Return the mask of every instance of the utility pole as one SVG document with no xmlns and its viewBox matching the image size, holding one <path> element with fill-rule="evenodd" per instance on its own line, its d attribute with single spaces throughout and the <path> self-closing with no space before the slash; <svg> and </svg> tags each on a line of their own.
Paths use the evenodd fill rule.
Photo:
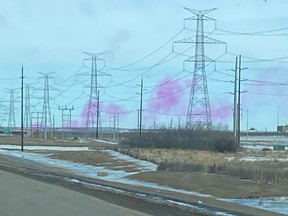
<svg viewBox="0 0 288 216">
<path fill-rule="evenodd" d="M 241 91 L 241 82 L 246 80 L 241 80 L 241 71 L 248 68 L 241 68 L 241 54 L 238 59 L 238 57 L 236 57 L 235 70 L 232 69 L 235 73 L 234 88 L 234 94 L 233 92 L 234 97 L 234 101 L 233 120 L 233 134 L 235 142 L 239 149 L 240 145 L 241 125 L 240 126 L 241 118 L 240 119 L 241 111 L 241 93 L 247 92 L 245 91 Z M 239 62 L 238 61 L 239 58 Z M 238 90 L 237 88 L 238 86 Z"/>
<path fill-rule="evenodd" d="M 54 139 L 55 131 L 55 117 L 53 114 L 52 124 L 53 124 L 52 132 L 52 136 Z"/>
<path fill-rule="evenodd" d="M 64 127 L 67 131 L 67 139 L 68 137 L 68 130 L 69 128 L 69 133 L 70 137 L 68 138 L 71 138 L 71 113 L 73 109 L 74 111 L 74 106 L 70 107 L 72 108 L 67 108 L 67 105 L 63 106 L 65 107 L 58 106 L 58 110 L 61 110 L 62 112 L 62 139 L 64 139 Z M 69 115 L 65 114 L 65 111 L 69 111 Z M 68 116 L 68 120 L 67 118 Z"/>
<path fill-rule="evenodd" d="M 39 116 L 40 112 L 37 112 L 37 123 L 36 128 L 37 134 L 37 138 L 39 138 Z"/>
<path fill-rule="evenodd" d="M 69 132 L 69 137 L 71 140 L 71 135 L 72 131 L 71 133 L 72 127 L 72 123 L 71 125 L 72 120 L 72 116 L 71 113 L 74 109 L 74 106 L 70 107 L 72 108 L 68 108 L 69 112 L 69 129 L 70 127 Z"/>
<path fill-rule="evenodd" d="M 140 91 L 140 106 L 139 121 L 139 143 L 141 146 L 142 138 L 142 120 L 143 104 L 143 77 L 141 78 Z"/>
<path fill-rule="evenodd" d="M 238 72 L 237 74 L 238 68 L 238 57 L 236 57 L 236 59 L 235 70 L 231 70 L 235 72 L 234 89 L 234 102 L 233 119 L 233 131 L 234 139 L 235 143 L 238 143 L 237 132 L 238 131 L 237 128 L 238 125 L 237 122 L 238 115 L 236 114 L 238 113 L 237 110 L 238 110 L 237 103 L 237 82 L 238 74 L 237 76 Z"/>
<path fill-rule="evenodd" d="M 247 108 L 246 113 L 246 122 L 247 136 L 247 140 L 248 142 L 249 128 L 249 115 L 248 117 L 249 113 L 249 111 Z"/>
<path fill-rule="evenodd" d="M 24 80 L 24 76 L 23 65 L 22 66 L 21 75 L 20 79 L 21 77 L 21 151 L 24 151 L 24 129 L 23 131 L 24 127 L 24 115 L 23 110 L 24 112 L 23 107 L 23 88 L 24 88 L 23 84 Z"/>
<path fill-rule="evenodd" d="M 62 134 L 62 141 L 64 138 L 64 110 L 67 110 L 67 106 L 63 107 L 58 106 L 58 110 L 61 110 L 62 114 L 62 130 L 61 128 Z"/>
<path fill-rule="evenodd" d="M 140 110 L 138 108 L 137 110 L 137 130 L 139 130 L 139 124 L 140 126 L 139 119 L 140 121 L 140 116 L 139 113 L 140 115 Z"/>
<path fill-rule="evenodd" d="M 30 120 L 31 124 L 30 126 L 31 128 L 31 135 L 33 138 L 33 124 L 32 126 L 33 122 L 33 119 L 35 119 L 34 114 L 36 114 L 36 130 L 37 138 L 39 138 L 39 122 L 40 122 L 39 120 L 41 112 L 37 111 L 39 112 L 32 112 L 31 115 L 31 122 Z"/>
<path fill-rule="evenodd" d="M 35 127 L 36 126 L 37 139 L 39 136 L 38 132 L 39 126 L 39 119 L 41 112 L 37 111 L 38 112 L 31 112 L 30 126 L 31 132 L 31 137 L 33 137 L 33 126 Z M 33 118 L 34 119 L 36 118 L 36 125 L 33 125 Z M 34 117 L 35 113 L 36 115 L 36 117 Z"/>
<path fill-rule="evenodd" d="M 195 44 L 195 53 L 194 57 L 189 58 L 183 62 L 194 62 L 194 68 L 189 99 L 189 102 L 186 119 L 186 127 L 190 128 L 196 125 L 202 125 L 206 128 L 211 127 L 212 123 L 211 111 L 210 106 L 206 73 L 205 64 L 207 62 L 215 62 L 206 56 L 205 55 L 205 44 L 225 44 L 224 42 L 208 37 L 204 35 L 204 21 L 213 21 L 215 20 L 205 15 L 215 10 L 215 8 L 206 10 L 196 10 L 188 8 L 184 8 L 196 16 L 188 18 L 186 18 L 185 21 L 197 21 L 196 40 L 192 37 L 173 42 L 176 43 L 182 43 L 186 44 L 189 43 Z"/>
<path fill-rule="evenodd" d="M 97 118 L 96 122 L 97 120 L 96 127 L 96 139 L 100 138 L 99 137 L 99 118 L 100 106 L 99 102 L 100 98 L 99 89 L 97 95 L 98 95 L 97 100 Z"/>
<path fill-rule="evenodd" d="M 239 75 L 238 82 L 238 95 L 237 118 L 237 140 L 238 148 L 240 147 L 240 143 L 241 127 L 240 123 L 241 121 L 240 117 L 241 111 L 241 93 L 247 92 L 245 91 L 243 91 L 241 92 L 241 82 L 246 80 L 241 80 L 241 71 L 245 69 L 248 69 L 246 68 L 240 68 L 242 67 L 241 64 L 241 55 L 239 55 L 239 70 L 238 77 Z"/>
</svg>

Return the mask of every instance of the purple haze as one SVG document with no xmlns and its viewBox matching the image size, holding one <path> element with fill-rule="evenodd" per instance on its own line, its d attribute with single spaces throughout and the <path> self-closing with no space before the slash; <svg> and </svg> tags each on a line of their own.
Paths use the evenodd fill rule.
<svg viewBox="0 0 288 216">
<path fill-rule="evenodd" d="M 219 121 L 223 121 L 227 120 L 233 116 L 233 104 L 228 104 L 227 101 L 223 101 L 223 98 L 221 102 L 220 98 L 219 100 L 216 101 L 216 100 L 211 103 L 211 109 L 212 121 L 216 122 Z"/>
<path fill-rule="evenodd" d="M 90 106 L 90 114 L 91 112 L 94 116 L 97 112 L 98 107 L 97 100 L 92 100 L 88 102 L 85 106 L 81 114 L 82 121 L 82 125 L 84 126 L 88 126 L 88 122 L 92 120 L 92 114 L 90 117 L 91 119 L 88 120 L 87 117 L 89 109 Z M 99 105 L 99 111 L 101 108 L 101 102 Z"/>
<path fill-rule="evenodd" d="M 172 81 L 170 77 L 166 77 L 164 80 L 160 81 L 160 82 L 156 88 L 156 90 L 153 95 L 151 99 L 155 99 L 153 100 L 149 100 L 151 101 L 148 105 L 148 109 L 150 112 L 157 111 L 165 111 L 163 112 L 171 111 L 177 105 L 180 103 L 183 96 L 183 93 L 181 85 L 178 81 Z"/>
<path fill-rule="evenodd" d="M 113 103 L 111 103 L 109 104 L 105 106 L 104 105 L 104 109 L 103 111 L 108 114 L 111 115 L 111 114 L 116 115 L 114 114 L 122 115 L 126 113 L 126 111 L 123 106 Z"/>
</svg>

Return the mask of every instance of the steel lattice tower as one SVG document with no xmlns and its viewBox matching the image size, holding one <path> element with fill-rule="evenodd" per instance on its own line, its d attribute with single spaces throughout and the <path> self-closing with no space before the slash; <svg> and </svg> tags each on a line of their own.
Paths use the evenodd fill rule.
<svg viewBox="0 0 288 216">
<path fill-rule="evenodd" d="M 26 129 L 28 129 L 30 124 L 31 111 L 30 110 L 30 86 L 31 85 L 27 84 L 24 86 L 26 87 L 25 90 L 25 106 L 24 121 L 24 125 Z"/>
<path fill-rule="evenodd" d="M 15 89 L 7 89 L 9 90 L 10 98 L 9 113 L 8 124 L 8 128 L 15 128 L 16 126 L 15 116 L 14 101 L 14 95 Z"/>
<path fill-rule="evenodd" d="M 196 36 L 192 38 L 189 38 L 178 41 L 176 43 L 195 43 L 195 56 L 191 57 L 183 62 L 194 62 L 194 68 L 190 94 L 189 98 L 189 102 L 186 121 L 186 127 L 192 127 L 199 124 L 207 128 L 212 125 L 211 111 L 210 107 L 208 90 L 206 72 L 205 66 L 206 62 L 213 62 L 213 60 L 205 56 L 205 44 L 225 44 L 224 42 L 208 37 L 204 35 L 204 21 L 211 20 L 215 20 L 205 15 L 216 9 L 215 8 L 206 10 L 196 10 L 188 8 L 184 8 L 196 16 L 185 19 L 185 21 L 189 20 L 193 20 L 197 22 Z"/>
<path fill-rule="evenodd" d="M 103 88 L 104 87 L 100 85 L 98 81 L 98 76 L 109 76 L 111 75 L 101 72 L 98 68 L 97 62 L 100 61 L 104 61 L 104 59 L 98 57 L 103 54 L 105 53 L 96 54 L 85 52 L 84 53 L 91 57 L 88 59 L 84 59 L 86 60 L 90 60 L 91 62 L 91 75 L 90 73 L 91 78 L 89 88 L 90 86 L 90 95 L 87 110 L 85 123 L 87 128 L 90 126 L 94 127 L 93 128 L 97 125 L 97 121 L 100 121 L 97 118 L 97 112 L 99 108 L 99 88 Z M 99 119 L 101 115 L 98 115 Z"/>
<path fill-rule="evenodd" d="M 50 104 L 49 83 L 49 78 L 53 78 L 49 75 L 53 73 L 44 73 L 38 72 L 44 76 L 44 89 L 43 104 L 43 108 L 41 122 L 41 127 L 44 127 L 45 130 L 45 138 L 47 138 L 46 136 L 47 136 L 46 132 L 47 128 L 51 128 L 52 126 L 52 121 L 50 108 Z"/>
</svg>

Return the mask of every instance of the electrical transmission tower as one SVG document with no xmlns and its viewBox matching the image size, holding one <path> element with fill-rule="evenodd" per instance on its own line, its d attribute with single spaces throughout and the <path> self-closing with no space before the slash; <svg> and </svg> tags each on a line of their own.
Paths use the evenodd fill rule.
<svg viewBox="0 0 288 216">
<path fill-rule="evenodd" d="M 29 128 L 31 116 L 30 105 L 30 84 L 25 84 L 25 106 L 24 104 L 25 108 L 24 119 L 24 123 L 26 130 Z"/>
<path fill-rule="evenodd" d="M 43 108 L 41 122 L 41 127 L 44 127 L 45 135 L 45 139 L 47 139 L 47 128 L 51 128 L 52 126 L 52 121 L 50 108 L 50 104 L 49 83 L 49 78 L 54 78 L 49 75 L 54 74 L 52 73 L 46 73 L 38 72 L 43 75 L 44 81 L 44 85 Z"/>
<path fill-rule="evenodd" d="M 104 59 L 98 57 L 103 54 L 105 53 L 102 53 L 96 54 L 85 52 L 83 52 L 91 58 L 85 59 L 86 60 L 90 60 L 91 62 L 91 72 L 90 77 L 91 75 L 90 85 L 87 87 L 90 87 L 90 96 L 87 109 L 85 125 L 87 128 L 92 125 L 92 128 L 97 127 L 99 120 L 99 88 L 103 88 L 103 86 L 99 84 L 98 77 L 101 76 L 111 76 L 110 74 L 104 73 L 99 70 L 97 62 L 100 61 L 104 61 Z"/>
<path fill-rule="evenodd" d="M 215 61 L 205 56 L 205 44 L 227 44 L 223 42 L 209 37 L 204 35 L 204 20 L 207 21 L 211 20 L 214 21 L 212 18 L 205 16 L 207 14 L 216 9 L 215 8 L 206 10 L 196 10 L 188 8 L 184 8 L 195 15 L 197 15 L 184 20 L 186 21 L 197 21 L 196 37 L 188 38 L 178 41 L 173 43 L 191 43 L 195 44 L 195 56 L 191 57 L 183 62 L 194 62 L 194 68 L 191 88 L 188 108 L 186 122 L 186 127 L 192 127 L 199 124 L 207 128 L 212 125 L 211 111 L 210 107 L 208 90 L 206 74 L 205 65 L 206 62 L 213 62 Z"/>
<path fill-rule="evenodd" d="M 74 109 L 74 106 L 70 107 L 72 108 L 67 108 L 67 105 L 63 106 L 65 107 L 58 106 L 58 110 L 61 110 L 62 112 L 62 139 L 64 139 L 64 130 L 66 130 L 67 134 L 67 138 L 70 138 L 71 140 L 71 126 L 72 128 L 71 121 L 71 113 Z M 69 111 L 69 114 L 65 113 L 65 111 Z"/>
<path fill-rule="evenodd" d="M 10 99 L 9 104 L 10 102 L 9 109 L 9 113 L 8 124 L 8 128 L 14 128 L 16 127 L 15 114 L 14 101 L 15 103 L 14 98 L 14 94 L 16 89 L 8 89 L 9 92 L 8 92 L 10 95 Z"/>
</svg>

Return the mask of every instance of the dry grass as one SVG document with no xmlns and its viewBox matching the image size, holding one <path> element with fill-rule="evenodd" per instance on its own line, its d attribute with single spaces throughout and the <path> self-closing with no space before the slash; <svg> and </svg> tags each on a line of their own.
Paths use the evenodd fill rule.
<svg viewBox="0 0 288 216">
<path fill-rule="evenodd" d="M 241 161 L 239 159 L 247 156 L 268 157 L 287 157 L 287 152 L 250 152 L 228 153 L 223 153 L 174 149 L 162 149 L 120 148 L 118 146 L 100 143 L 87 139 L 87 143 L 80 143 L 79 140 L 74 141 L 46 140 L 34 138 L 25 140 L 26 144 L 33 145 L 76 146 L 89 146 L 95 148 L 114 148 L 119 151 L 137 158 L 148 160 L 158 164 L 165 163 L 175 163 L 179 162 L 189 164 L 204 164 L 207 172 L 207 165 L 219 164 L 217 165 L 226 164 L 232 167 L 241 167 L 247 170 L 259 167 L 287 167 L 287 163 L 280 163 L 276 161 L 254 163 Z M 241 198 L 254 197 L 277 196 L 288 195 L 286 190 L 287 184 L 266 184 L 265 182 L 257 181 L 253 182 L 205 172 L 176 172 L 159 171 L 155 172 L 147 172 L 141 173 L 131 176 L 131 178 L 139 180 L 153 182 L 158 184 L 177 188 L 190 190 L 213 195 L 224 198 Z M 102 166 L 114 170 L 124 170 L 128 172 L 135 172 L 139 171 L 135 164 L 112 157 L 104 151 L 58 152 L 46 152 L 44 153 L 54 153 L 49 157 L 59 159 L 68 160 L 73 162 L 89 164 L 97 166 Z M 20 137 L 0 137 L 0 143 L 7 144 L 15 144 L 20 143 Z M 104 176 L 108 174 L 104 172 L 99 172 L 98 176 Z M 233 156 L 234 160 L 228 162 L 227 158 L 232 158 Z"/>
<path fill-rule="evenodd" d="M 159 170 L 174 171 L 194 171 L 208 173 L 215 173 L 255 181 L 275 183 L 288 184 L 288 152 L 263 152 L 255 151 L 232 153 L 221 153 L 204 151 L 182 150 L 175 149 L 133 148 L 118 148 L 117 150 L 123 153 L 139 159 L 151 161 L 159 165 Z M 272 160 L 266 161 L 244 161 L 243 158 L 252 157 L 269 158 Z M 279 161 L 278 158 L 286 158 L 286 161 Z"/>
<path fill-rule="evenodd" d="M 151 181 L 155 183 L 177 188 L 189 190 L 211 195 L 222 198 L 256 198 L 260 197 L 281 196 L 287 196 L 288 193 L 286 189 L 286 185 L 272 185 L 232 178 L 215 174 L 195 172 L 174 172 L 158 171 L 156 172 L 140 173 L 129 177 L 133 179 L 148 181 Z"/>
</svg>

